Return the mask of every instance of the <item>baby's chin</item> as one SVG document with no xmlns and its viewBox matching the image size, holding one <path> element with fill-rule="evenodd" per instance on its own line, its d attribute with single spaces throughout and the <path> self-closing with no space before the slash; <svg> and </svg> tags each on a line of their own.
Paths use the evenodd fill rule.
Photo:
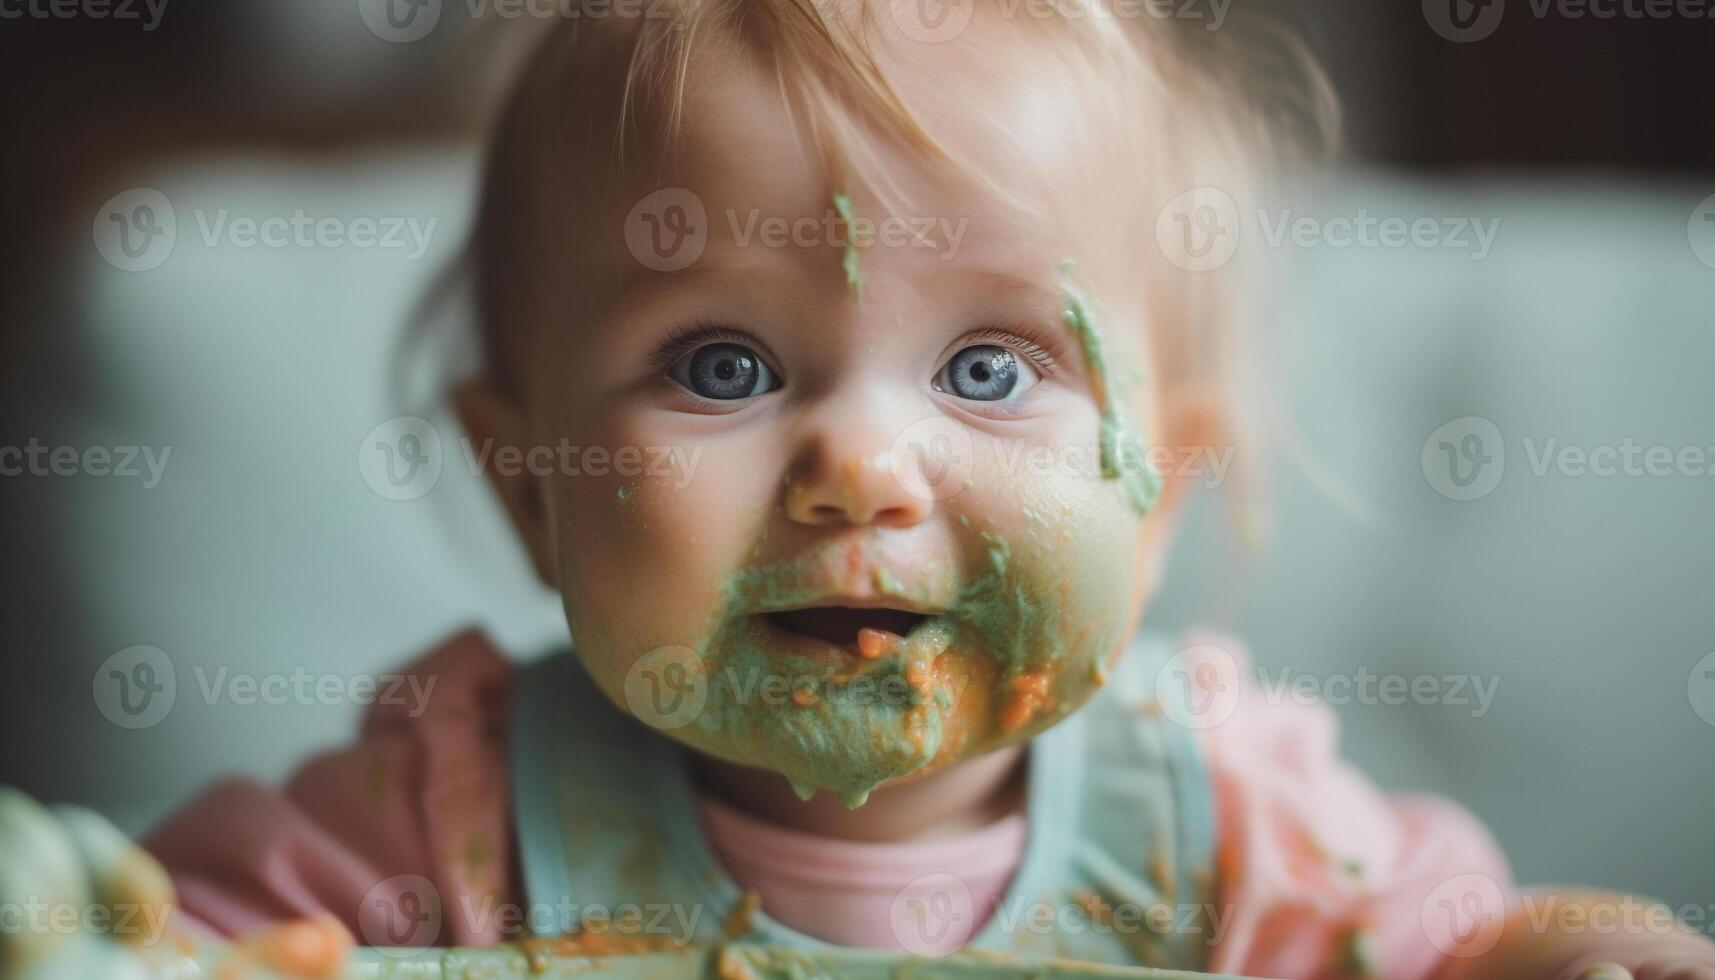
<svg viewBox="0 0 1715 980">
<path fill-rule="evenodd" d="M 785 698 L 762 702 L 742 685 L 742 672 L 716 669 L 709 678 L 707 708 L 696 718 L 699 734 L 737 762 L 777 772 L 789 781 L 800 798 L 808 800 L 817 790 L 828 790 L 850 807 L 861 806 L 876 787 L 924 772 L 941 756 L 946 737 L 951 696 L 945 688 L 924 677 L 910 678 L 909 662 L 877 664 L 863 675 L 867 683 L 828 683 L 797 688 Z"/>
</svg>

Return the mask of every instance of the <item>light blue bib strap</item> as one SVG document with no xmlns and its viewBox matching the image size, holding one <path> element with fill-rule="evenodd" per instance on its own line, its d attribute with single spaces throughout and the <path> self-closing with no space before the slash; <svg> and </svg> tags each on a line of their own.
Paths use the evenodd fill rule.
<svg viewBox="0 0 1715 980">
<path fill-rule="evenodd" d="M 1155 675 L 1172 651 L 1172 643 L 1140 638 L 1127 653 L 1107 686 L 1082 709 L 1029 744 L 1027 851 L 1005 895 L 971 945 L 980 948 L 1126 964 L 1197 969 L 1209 953 L 1195 913 L 1210 904 L 1213 822 L 1207 776 L 1188 732 L 1150 709 Z M 587 914 L 619 916 L 629 905 L 671 937 L 710 941 L 723 937 L 724 920 L 742 897 L 704 838 L 682 747 L 613 706 L 573 655 L 564 652 L 523 669 L 516 688 L 511 756 L 520 856 L 531 928 L 546 935 L 575 930 Z M 832 947 L 772 920 L 764 911 L 752 915 L 746 939 L 811 949 Z"/>
<path fill-rule="evenodd" d="M 1218 914 L 1213 896 L 1214 816 L 1208 776 L 1191 731 L 1170 720 L 1155 699 L 1172 693 L 1157 690 L 1156 676 L 1176 651 L 1170 638 L 1146 632 L 1130 646 L 1105 687 L 1075 717 L 1082 719 L 1075 831 L 1065 835 L 1074 840 L 1067 862 L 1060 867 L 1057 894 L 1043 897 L 1061 918 L 1052 933 L 1026 929 L 1013 949 L 1106 962 L 1194 970 L 1205 965 L 1214 935 L 1209 917 Z M 1082 916 L 1066 912 L 1068 906 L 1084 911 Z"/>
</svg>

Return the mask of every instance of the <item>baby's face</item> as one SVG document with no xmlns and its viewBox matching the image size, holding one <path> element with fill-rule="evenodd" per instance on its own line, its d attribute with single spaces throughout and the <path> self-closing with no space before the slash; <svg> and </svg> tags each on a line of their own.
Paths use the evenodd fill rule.
<svg viewBox="0 0 1715 980">
<path fill-rule="evenodd" d="M 540 446 L 605 449 L 614 462 L 541 477 L 537 556 L 561 592 L 579 656 L 614 702 L 697 750 L 783 773 L 802 794 L 826 787 L 853 805 L 878 785 L 1011 745 L 1059 721 L 1091 695 L 1140 613 L 1159 512 L 1147 518 L 1152 477 L 1137 452 L 1157 437 L 1145 386 L 1141 290 L 1099 232 L 1069 236 L 1057 220 L 1030 222 L 955 178 L 899 168 L 912 210 L 888 212 L 866 187 L 830 184 L 769 82 L 738 62 L 700 66 L 680 148 L 679 193 L 656 198 L 609 236 L 615 274 L 601 282 L 567 283 L 556 326 L 544 330 L 529 368 L 528 440 Z M 1040 127 L 1043 159 L 1014 161 L 1018 181 L 1072 163 L 1053 158 L 1055 113 L 1021 96 L 999 109 L 1020 128 Z"/>
</svg>

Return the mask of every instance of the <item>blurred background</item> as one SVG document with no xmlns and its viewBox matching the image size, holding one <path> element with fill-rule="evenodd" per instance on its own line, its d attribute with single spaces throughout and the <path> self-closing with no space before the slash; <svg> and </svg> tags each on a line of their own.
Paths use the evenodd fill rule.
<svg viewBox="0 0 1715 980">
<path fill-rule="evenodd" d="M 1314 219 L 1307 239 L 1271 248 L 1247 225 L 1242 256 L 1273 268 L 1256 301 L 1282 374 L 1274 420 L 1282 455 L 1263 501 L 1274 533 L 1254 550 L 1234 544 L 1232 500 L 1214 489 L 1198 502 L 1148 626 L 1214 625 L 1243 637 L 1270 676 L 1307 676 L 1339 703 L 1348 753 L 1385 787 L 1453 794 L 1492 826 L 1523 881 L 1596 883 L 1715 911 L 1715 269 L 1715 3 L 1306 0 L 1292 8 L 1331 70 L 1349 112 L 1346 158 L 1292 198 L 1293 216 Z M 482 83 L 446 69 L 477 0 L 155 0 L 0 5 L 0 245 L 3 447 L 39 447 L 46 473 L 3 476 L 0 779 L 48 800 L 90 803 L 139 834 L 217 774 L 280 778 L 307 753 L 351 738 L 361 709 L 345 696 L 318 703 L 234 703 L 231 676 L 350 677 L 397 667 L 456 625 L 478 621 L 522 658 L 564 641 L 556 603 L 527 576 L 493 505 L 460 460 L 444 409 L 398 403 L 386 383 L 409 312 L 464 244 L 478 159 L 460 119 Z M 426 416 L 445 462 L 431 490 L 401 500 L 360 455 L 409 413 Z M 340 219 L 352 240 L 282 248 L 250 244 L 228 222 L 299 214 Z M 1422 221 L 1433 233 L 1402 247 L 1335 234 L 1336 222 Z M 114 674 L 177 692 L 137 716 Z M 1434 695 L 1389 701 L 1364 676 L 1420 681 Z M 360 245 L 357 226 L 399 229 L 398 247 Z M 56 477 L 51 452 L 64 446 L 78 461 Z M 450 338 L 462 327 L 454 305 L 439 325 Z"/>
</svg>

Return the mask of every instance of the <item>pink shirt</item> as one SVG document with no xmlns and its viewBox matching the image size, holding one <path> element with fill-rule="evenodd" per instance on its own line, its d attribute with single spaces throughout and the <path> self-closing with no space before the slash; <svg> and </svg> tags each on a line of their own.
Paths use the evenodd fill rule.
<svg viewBox="0 0 1715 980">
<path fill-rule="evenodd" d="M 145 844 L 170 869 L 192 924 L 226 936 L 317 912 L 335 915 L 367 945 L 392 945 L 401 939 L 368 911 L 425 878 L 444 899 L 439 918 L 403 942 L 485 946 L 505 939 L 483 901 L 514 902 L 520 893 L 512 828 L 506 739 L 513 668 L 480 634 L 466 631 L 415 664 L 410 672 L 439 679 L 428 707 L 378 704 L 367 715 L 357 744 L 312 759 L 279 791 L 244 779 L 217 783 L 159 829 Z M 1270 702 L 1240 679 L 1235 711 L 1201 736 L 1216 800 L 1218 895 L 1228 917 L 1207 966 L 1211 971 L 1273 977 L 1342 977 L 1357 951 L 1375 975 L 1397 980 L 1427 977 L 1442 963 L 1455 923 L 1436 913 L 1436 889 L 1473 874 L 1511 895 L 1510 871 L 1488 833 L 1467 812 L 1437 798 L 1384 796 L 1337 756 L 1337 723 L 1326 706 Z M 1023 852 L 1026 825 L 1022 813 L 958 838 L 898 845 L 836 841 L 777 828 L 704 798 L 698 806 L 714 850 L 737 883 L 758 892 L 770 916 L 807 934 L 849 946 L 895 947 L 888 907 L 925 864 L 958 871 L 982 909 L 1002 895 Z"/>
</svg>

